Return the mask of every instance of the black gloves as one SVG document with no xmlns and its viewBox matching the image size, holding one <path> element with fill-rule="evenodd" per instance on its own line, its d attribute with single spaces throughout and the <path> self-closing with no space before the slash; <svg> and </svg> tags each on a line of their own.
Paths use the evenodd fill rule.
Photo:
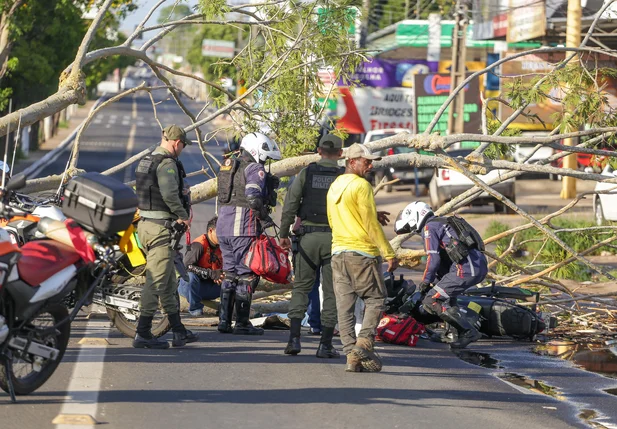
<svg viewBox="0 0 617 429">
<path fill-rule="evenodd" d="M 421 282 L 419 285 L 419 291 L 424 294 L 429 290 L 431 289 L 431 284 L 427 282 Z"/>
<path fill-rule="evenodd" d="M 197 275 L 199 277 L 204 280 L 210 279 L 213 277 L 212 274 L 212 270 L 207 268 L 203 268 L 198 266 L 193 265 L 189 265 L 187 268 L 188 271 L 193 273 Z"/>
</svg>

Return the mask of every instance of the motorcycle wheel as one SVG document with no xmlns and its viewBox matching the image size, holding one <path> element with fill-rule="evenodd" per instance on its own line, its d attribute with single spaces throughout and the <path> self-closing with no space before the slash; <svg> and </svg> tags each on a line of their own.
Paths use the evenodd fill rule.
<svg viewBox="0 0 617 429">
<path fill-rule="evenodd" d="M 126 317 L 122 312 L 108 308 L 107 309 L 107 315 L 113 324 L 121 333 L 130 338 L 134 338 L 136 334 L 137 320 L 134 321 Z M 169 321 L 166 315 L 160 312 L 155 315 L 151 331 L 154 337 L 160 337 L 166 334 L 171 328 Z"/>
<path fill-rule="evenodd" d="M 10 374 L 14 390 L 16 395 L 26 395 L 31 393 L 36 390 L 48 380 L 57 368 L 62 359 L 67 347 L 70 335 L 71 323 L 66 323 L 58 328 L 54 334 L 50 334 L 43 337 L 35 336 L 35 339 L 48 346 L 53 347 L 60 351 L 56 360 L 46 359 L 42 364 L 40 371 L 35 371 L 33 363 L 26 362 L 12 353 L 12 370 Z M 54 304 L 45 308 L 30 321 L 30 325 L 39 328 L 48 328 L 65 319 L 68 315 L 68 311 L 66 307 L 59 304 Z M 7 373 L 5 363 L 0 364 L 0 388 L 9 393 Z"/>
</svg>

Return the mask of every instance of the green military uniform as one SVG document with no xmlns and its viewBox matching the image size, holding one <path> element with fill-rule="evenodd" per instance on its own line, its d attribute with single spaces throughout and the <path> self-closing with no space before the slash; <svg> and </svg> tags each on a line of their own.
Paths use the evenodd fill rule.
<svg viewBox="0 0 617 429">
<path fill-rule="evenodd" d="M 162 220 L 188 220 L 189 215 L 183 205 L 178 190 L 182 185 L 176 162 L 171 158 L 164 158 L 157 167 L 156 172 L 160 193 L 165 204 L 169 210 L 140 210 L 141 220 L 138 225 L 137 233 L 146 255 L 146 279 L 140 302 L 140 313 L 145 316 L 153 316 L 159 308 L 159 300 L 166 314 L 178 313 L 179 309 L 176 296 L 177 282 L 174 264 L 175 252 L 169 245 L 171 238 L 171 231 L 162 224 Z M 160 146 L 153 151 L 151 155 L 162 155 L 171 156 L 171 152 Z M 161 220 L 158 224 L 155 220 Z"/>
<path fill-rule="evenodd" d="M 311 263 L 308 262 L 302 254 L 298 253 L 294 255 L 294 272 L 295 278 L 293 286 L 291 301 L 288 314 L 290 318 L 304 318 L 308 305 L 308 296 L 312 289 L 317 275 L 315 267 L 322 268 L 323 309 L 321 315 L 321 322 L 324 327 L 334 327 L 337 322 L 337 312 L 332 280 L 332 271 L 330 263 L 332 239 L 331 230 L 323 232 L 309 232 L 300 237 L 299 244 Z M 307 169 L 305 168 L 299 173 L 288 191 L 283 210 L 281 223 L 280 238 L 289 238 L 289 228 L 293 224 L 303 202 L 303 190 L 305 186 Z M 309 230 L 313 227 L 329 229 L 328 223 L 319 223 L 303 220 L 301 225 Z M 322 158 L 317 164 L 324 167 L 337 168 L 337 161 Z"/>
</svg>

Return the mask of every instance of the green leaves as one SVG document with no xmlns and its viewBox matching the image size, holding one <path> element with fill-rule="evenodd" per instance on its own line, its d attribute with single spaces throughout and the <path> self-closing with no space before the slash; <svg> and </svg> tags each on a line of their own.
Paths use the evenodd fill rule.
<svg viewBox="0 0 617 429">
<path fill-rule="evenodd" d="M 257 6 L 254 15 L 269 23 L 263 26 L 247 25 L 206 25 L 194 42 L 188 58 L 192 64 L 201 66 L 204 75 L 214 81 L 222 77 L 232 77 L 237 82 L 244 81 L 244 87 L 253 92 L 245 100 L 245 108 L 242 114 L 242 133 L 260 130 L 273 133 L 285 156 L 293 156 L 309 150 L 315 151 L 321 123 L 328 122 L 322 112 L 320 98 L 325 98 L 332 91 L 331 82 L 324 83 L 319 76 L 326 70 L 332 70 L 333 80 L 347 79 L 363 59 L 355 50 L 355 42 L 351 33 L 359 8 L 350 8 L 352 1 L 317 0 L 313 2 L 295 2 L 283 4 Z M 242 40 L 241 51 L 233 60 L 202 57 L 199 48 L 203 38 L 219 40 Z M 200 2 L 200 11 L 210 17 L 223 16 L 215 10 L 226 2 Z M 223 97 L 214 93 L 217 103 L 229 102 Z"/>
<path fill-rule="evenodd" d="M 204 14 L 205 19 L 210 20 L 222 17 L 231 10 L 227 4 L 226 0 L 199 0 L 198 7 L 200 13 Z"/>
</svg>

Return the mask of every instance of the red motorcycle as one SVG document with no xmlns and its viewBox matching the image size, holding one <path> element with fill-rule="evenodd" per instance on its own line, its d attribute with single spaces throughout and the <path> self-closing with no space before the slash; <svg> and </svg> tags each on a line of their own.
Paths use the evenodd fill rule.
<svg viewBox="0 0 617 429">
<path fill-rule="evenodd" d="M 19 248 L 9 241 L 0 241 L 0 388 L 9 393 L 14 403 L 16 395 L 30 394 L 45 383 L 54 372 L 64 355 L 69 339 L 71 322 L 83 306 L 91 303 L 95 290 L 100 287 L 119 254 L 117 233 L 130 225 L 136 206 L 136 198 L 130 188 L 126 187 L 133 197 L 129 195 L 120 182 L 97 173 L 89 173 L 73 180 L 72 188 L 67 187 L 62 209 L 65 214 L 75 220 L 64 223 L 42 217 L 37 229 L 52 240 L 29 241 Z M 25 185 L 25 176 L 15 176 L 5 189 L 0 189 L 0 216 L 9 219 L 18 213 L 8 205 L 8 193 Z M 110 208 L 117 199 L 119 191 L 127 206 L 122 210 Z M 67 305 L 73 308 L 69 314 Z M 97 198 L 104 194 L 106 198 Z"/>
</svg>

